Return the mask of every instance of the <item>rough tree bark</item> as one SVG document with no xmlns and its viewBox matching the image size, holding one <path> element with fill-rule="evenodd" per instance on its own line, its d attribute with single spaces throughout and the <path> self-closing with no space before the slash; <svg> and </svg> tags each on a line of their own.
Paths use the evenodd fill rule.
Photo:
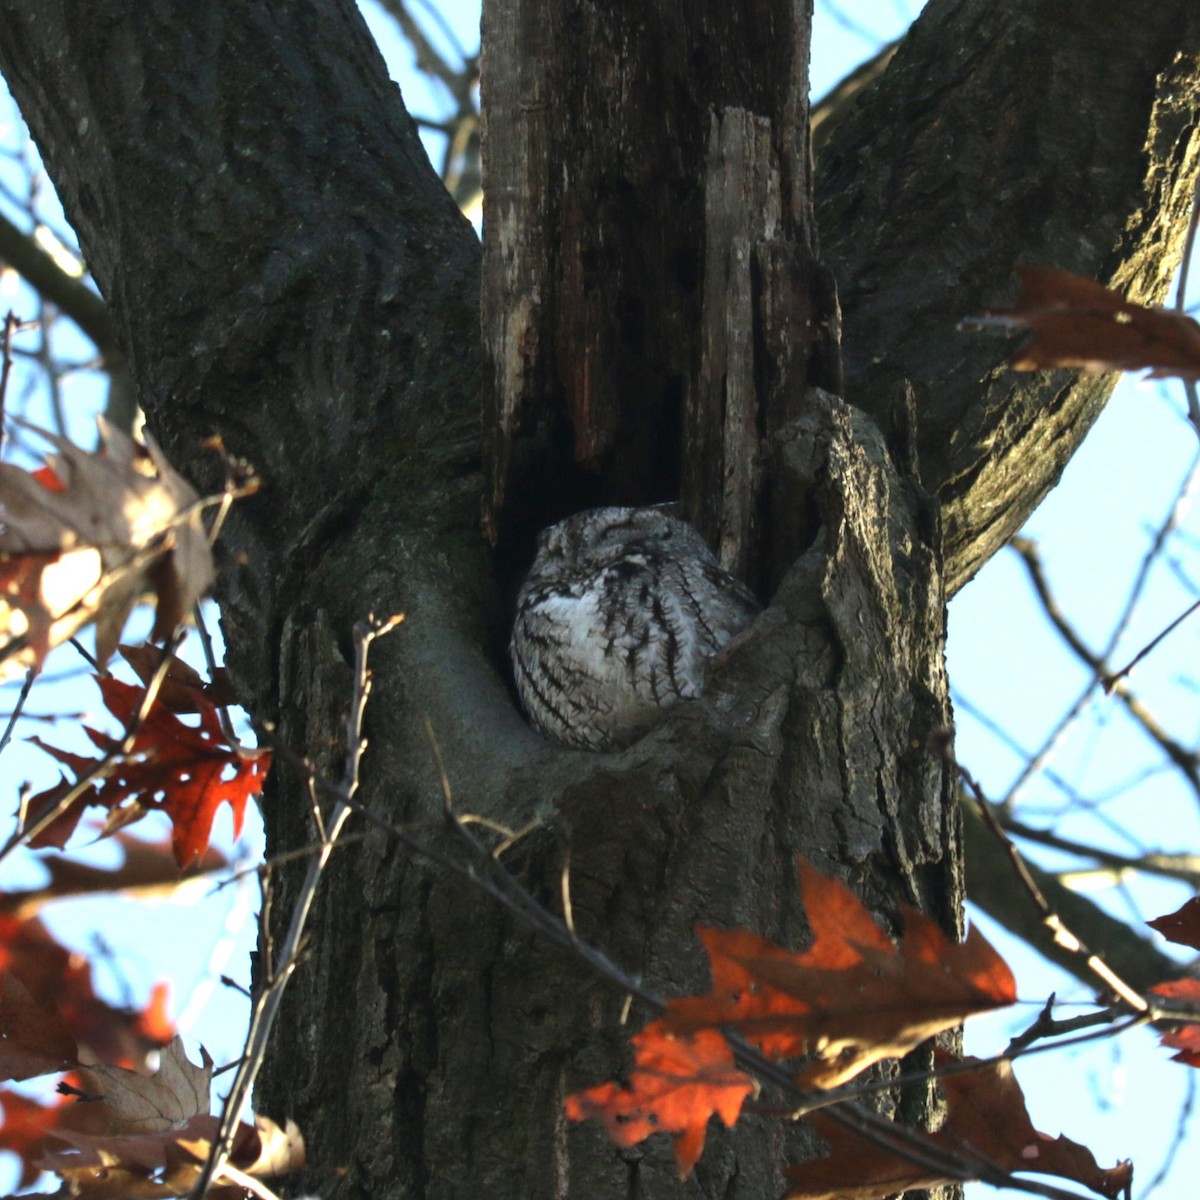
<svg viewBox="0 0 1200 1200">
<path fill-rule="evenodd" d="M 1012 382 L 1001 345 L 963 341 L 955 321 L 1003 298 L 1014 259 L 1024 256 L 1162 292 L 1196 165 L 1194 122 L 1200 20 L 1190 0 L 1166 0 L 1132 18 L 1118 0 L 932 2 L 885 75 L 832 133 L 817 186 L 824 251 L 843 292 L 848 406 L 807 385 L 837 386 L 833 292 L 813 253 L 804 144 L 805 6 L 770 0 L 702 6 L 655 0 L 639 16 L 596 4 L 499 0 L 486 14 L 489 136 L 513 139 L 489 207 L 487 488 L 479 442 L 479 247 L 426 164 L 412 125 L 350 0 L 129 4 L 119 0 L 0 0 L 0 58 L 114 316 L 150 422 L 179 464 L 202 481 L 214 474 L 198 443 L 214 431 L 258 466 L 267 486 L 232 522 L 221 598 L 231 664 L 248 704 L 288 744 L 332 765 L 349 686 L 348 630 L 369 609 L 409 614 L 378 656 L 364 799 L 397 821 L 436 821 L 441 795 L 421 717 L 433 722 L 459 806 L 514 826 L 544 818 L 513 861 L 533 891 L 553 904 L 564 838 L 570 841 L 577 927 L 652 986 L 674 990 L 703 982 L 691 925 L 741 922 L 788 943 L 803 937 L 790 860 L 797 849 L 848 878 L 885 917 L 905 898 L 957 926 L 961 895 L 951 778 L 926 744 L 950 719 L 942 664 L 944 584 L 965 581 L 1053 482 L 1103 400 L 1103 387 L 1060 376 Z M 618 1153 L 593 1129 L 563 1127 L 562 1093 L 612 1069 L 621 1001 L 476 894 L 378 839 L 338 855 L 320 899 L 314 941 L 291 994 L 259 1103 L 305 1128 L 317 1187 L 346 1166 L 343 1193 L 376 1197 L 767 1196 L 779 1194 L 780 1133 L 753 1118 L 714 1142 L 684 1190 L 659 1144 Z M 678 489 L 728 559 L 772 587 L 772 607 L 714 673 L 709 695 L 622 755 L 587 755 L 546 746 L 517 715 L 503 676 L 504 583 L 519 566 L 535 522 L 598 500 L 660 500 Z M 265 801 L 271 851 L 304 845 L 310 834 L 304 790 L 280 770 Z M 479 501 L 486 490 L 496 556 L 480 534 Z M 286 912 L 292 879 L 280 874 L 273 903 Z M 936 496 L 948 514 L 944 564 Z"/>
</svg>

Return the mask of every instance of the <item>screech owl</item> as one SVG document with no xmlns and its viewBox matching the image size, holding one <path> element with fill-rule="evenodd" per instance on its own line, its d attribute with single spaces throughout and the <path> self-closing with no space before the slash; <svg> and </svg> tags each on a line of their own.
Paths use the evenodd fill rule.
<svg viewBox="0 0 1200 1200">
<path fill-rule="evenodd" d="M 518 692 L 532 725 L 555 741 L 571 747 L 603 751 L 628 745 L 647 730 L 666 706 L 700 695 L 705 662 L 755 617 L 760 608 L 749 590 L 720 567 L 698 530 L 660 507 L 602 507 L 581 512 L 541 532 L 534 563 L 520 591 L 510 649 Z"/>
</svg>

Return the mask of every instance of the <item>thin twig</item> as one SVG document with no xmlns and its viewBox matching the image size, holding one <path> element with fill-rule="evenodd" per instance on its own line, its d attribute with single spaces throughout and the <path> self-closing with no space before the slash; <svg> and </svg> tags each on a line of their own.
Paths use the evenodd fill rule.
<svg viewBox="0 0 1200 1200">
<path fill-rule="evenodd" d="M 1143 556 L 1121 612 L 1111 630 L 1105 647 L 1096 658 L 1102 663 L 1107 663 L 1131 620 L 1146 586 L 1153 566 L 1161 556 L 1168 538 L 1178 527 L 1195 490 L 1200 486 L 1200 450 L 1193 454 L 1192 460 L 1174 496 L 1164 519 L 1158 524 L 1149 547 Z M 1060 718 L 1036 754 L 1029 757 L 1024 767 L 1002 801 L 1006 809 L 1013 805 L 1020 791 L 1034 775 L 1043 772 L 1054 750 L 1091 700 L 1096 684 L 1101 681 L 1103 673 L 1093 670 L 1093 677 L 1074 702 Z M 1185 767 L 1184 774 L 1200 796 L 1200 781 L 1189 776 Z M 1040 599 L 1049 594 L 1048 584 L 1042 591 L 1036 588 L 1037 580 L 1035 576 L 1035 588 Z"/>
<path fill-rule="evenodd" d="M 224 1171 L 241 1113 L 265 1057 L 266 1049 L 285 990 L 299 962 L 306 935 L 306 928 L 319 884 L 345 823 L 354 811 L 354 799 L 359 786 L 361 760 L 367 744 L 362 735 L 363 717 L 372 686 L 368 662 L 372 641 L 394 629 L 404 617 L 398 615 L 381 621 L 371 618 L 354 626 L 355 688 L 350 711 L 346 719 L 347 757 L 338 801 L 323 829 L 320 851 L 312 857 L 294 905 L 283 943 L 267 965 L 266 981 L 253 1006 L 244 1054 L 224 1103 L 219 1129 L 191 1196 L 198 1200 Z"/>
<path fill-rule="evenodd" d="M 1133 870 L 1160 877 L 1178 880 L 1194 886 L 1200 885 L 1200 854 L 1170 854 L 1158 851 L 1134 855 L 1124 855 L 1061 836 L 1049 830 L 1041 829 L 1014 818 L 997 806 L 992 806 L 993 812 L 1001 826 L 1009 833 L 1020 838 L 1094 860 L 1100 864 L 1120 870 Z"/>
<path fill-rule="evenodd" d="M 1172 621 L 1134 656 L 1125 667 L 1110 675 L 1103 676 L 1101 681 L 1106 693 L 1112 693 L 1117 684 L 1124 680 L 1142 660 L 1146 657 L 1180 625 L 1200 608 L 1200 600 L 1197 600 Z"/>
<path fill-rule="evenodd" d="M 207 627 L 201 602 L 197 602 L 193 607 L 193 621 L 198 634 L 209 680 L 216 681 L 218 667 L 212 637 Z M 233 726 L 231 714 L 227 705 L 219 705 L 217 709 L 218 720 L 226 740 L 230 746 L 236 746 L 240 743 Z"/>
<path fill-rule="evenodd" d="M 1093 679 L 1088 685 L 1081 700 L 1091 695 L 1092 691 L 1108 674 L 1105 658 L 1092 652 L 1063 614 L 1050 588 L 1035 543 L 1025 537 L 1015 537 L 1011 543 L 1027 570 L 1036 593 L 1048 618 L 1074 653 L 1093 672 Z M 1113 684 L 1113 692 L 1144 732 L 1180 770 L 1200 797 L 1200 768 L 1195 752 L 1184 746 L 1168 733 L 1144 704 L 1122 680 Z M 1027 778 L 1027 771 L 1022 773 L 1022 779 Z M 1017 789 L 1015 784 L 1009 795 Z"/>
<path fill-rule="evenodd" d="M 33 682 L 36 677 L 36 668 L 31 666 L 27 671 L 17 700 L 2 735 L 0 735 L 0 754 L 6 748 L 10 741 L 17 722 L 22 715 L 24 707 L 30 694 Z"/>
<path fill-rule="evenodd" d="M 218 1181 L 227 1181 L 248 1191 L 264 1200 L 280 1200 L 279 1196 L 259 1180 L 243 1172 L 226 1162 L 221 1168 L 220 1174 L 216 1177 Z"/>
<path fill-rule="evenodd" d="M 1191 1119 L 1195 1105 L 1197 1090 L 1196 1075 L 1194 1069 L 1183 1072 L 1186 1083 L 1186 1096 L 1179 1112 L 1172 1140 L 1157 1171 L 1141 1194 L 1140 1200 L 1148 1200 L 1153 1193 L 1167 1178 L 1172 1170 L 1177 1156 L 1191 1130 Z"/>
<path fill-rule="evenodd" d="M 1068 928 L 1050 906 L 1032 878 L 1017 848 L 999 824 L 981 787 L 969 772 L 960 764 L 955 764 L 960 778 L 974 797 L 980 816 L 1004 849 L 1022 886 L 1037 909 L 1043 924 L 1051 934 L 1056 945 L 1067 952 L 1083 959 L 1091 973 L 1132 1011 L 1144 1017 L 1150 1016 L 1153 1010 L 1149 1002 L 1118 976 Z"/>
<path fill-rule="evenodd" d="M 13 342 L 15 334 L 21 323 L 11 308 L 5 317 L 0 363 L 0 454 L 3 454 L 5 431 L 5 413 L 8 384 L 13 362 Z"/>
</svg>

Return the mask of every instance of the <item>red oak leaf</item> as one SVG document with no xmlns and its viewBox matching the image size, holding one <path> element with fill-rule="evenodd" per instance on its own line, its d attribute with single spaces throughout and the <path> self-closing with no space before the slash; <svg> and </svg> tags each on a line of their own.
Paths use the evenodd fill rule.
<svg viewBox="0 0 1200 1200">
<path fill-rule="evenodd" d="M 791 1058 L 813 1051 L 818 1058 L 800 1074 L 803 1085 L 832 1088 L 883 1058 L 900 1056 L 926 1039 L 971 1015 L 1015 1002 L 1015 982 L 1007 965 L 974 929 L 962 944 L 950 939 L 926 916 L 904 906 L 905 933 L 898 946 L 884 933 L 865 906 L 845 886 L 802 861 L 798 865 L 806 913 L 813 932 L 813 944 L 803 952 L 787 951 L 748 931 L 697 930 L 710 957 L 713 985 L 709 995 L 669 1001 L 665 1025 L 680 1034 L 711 1027 L 737 1032 L 773 1059 Z"/>
<path fill-rule="evenodd" d="M 921 1136 L 921 1141 L 948 1154 L 956 1173 L 944 1172 L 889 1151 L 882 1143 L 848 1128 L 825 1112 L 810 1113 L 803 1119 L 817 1129 L 830 1148 L 829 1156 L 785 1169 L 789 1185 L 787 1200 L 873 1200 L 903 1192 L 982 1178 L 995 1182 L 997 1172 L 1033 1172 L 1071 1179 L 1110 1199 L 1128 1191 L 1132 1180 L 1132 1165 L 1127 1161 L 1105 1170 L 1099 1167 L 1089 1149 L 1062 1136 L 1055 1139 L 1036 1131 L 1029 1119 L 1023 1095 L 1008 1063 L 1000 1062 L 945 1076 L 941 1081 L 947 1104 L 947 1116 L 940 1130 Z M 936 1059 L 940 1068 L 957 1061 L 941 1051 Z"/>
<path fill-rule="evenodd" d="M 626 1086 L 609 1082 L 565 1098 L 566 1115 L 573 1120 L 595 1118 L 603 1121 L 612 1140 L 622 1147 L 631 1147 L 657 1131 L 676 1134 L 674 1152 L 681 1179 L 687 1177 L 702 1151 L 708 1119 L 716 1113 L 727 1126 L 735 1124 L 745 1098 L 757 1089 L 751 1077 L 735 1068 L 732 1052 L 721 1034 L 704 1030 L 690 1036 L 677 1036 L 655 1021 L 632 1039 L 636 1061 Z"/>
<path fill-rule="evenodd" d="M 214 703 L 189 688 L 189 702 L 199 717 L 198 727 L 185 724 L 161 700 L 157 700 L 135 736 L 130 756 L 118 760 L 105 777 L 91 784 L 78 804 L 100 805 L 110 810 L 105 832 L 110 833 L 150 810 L 167 812 L 173 823 L 172 850 L 181 868 L 193 862 L 205 851 L 217 807 L 227 802 L 233 811 L 235 836 L 240 835 L 247 799 L 260 792 L 270 764 L 270 752 L 246 753 L 226 741 Z M 110 678 L 97 679 L 108 710 L 126 727 L 132 723 L 144 697 L 144 689 Z M 96 766 L 96 762 L 50 746 L 35 738 L 37 744 L 74 770 L 78 779 Z M 69 785 L 60 785 L 30 800 L 30 811 L 36 815 Z M 111 737 L 85 726 L 85 733 L 104 754 L 112 753 L 116 745 Z"/>
</svg>

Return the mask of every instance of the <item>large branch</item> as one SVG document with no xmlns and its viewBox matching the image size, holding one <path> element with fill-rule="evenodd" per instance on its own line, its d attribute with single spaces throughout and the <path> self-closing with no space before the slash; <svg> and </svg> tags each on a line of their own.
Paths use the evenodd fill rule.
<svg viewBox="0 0 1200 1200">
<path fill-rule="evenodd" d="M 110 368 L 121 359 L 116 326 L 103 300 L 78 279 L 67 274 L 46 251 L 37 244 L 32 235 L 23 231 L 5 216 L 0 213 L 0 261 L 13 268 L 48 301 L 73 320 L 94 343 Z"/>
<path fill-rule="evenodd" d="M 266 7 L 245 0 L 157 5 L 3 0 L 0 65 L 24 113 L 117 327 L 150 422 L 181 466 L 202 474 L 201 441 L 214 432 L 255 464 L 266 490 L 239 515 L 237 538 L 256 566 L 238 609 L 250 645 L 263 649 L 277 588 L 288 588 L 287 568 L 318 557 L 332 530 L 351 521 L 396 465 L 417 496 L 427 495 L 435 481 L 467 471 L 477 454 L 477 240 L 441 186 L 353 2 L 326 0 Z"/>
<path fill-rule="evenodd" d="M 1194 119 L 1200 96 L 1200 9 L 1190 0 L 1133 5 L 1122 0 L 1006 1 L 930 0 L 885 73 L 834 130 L 818 164 L 818 212 L 824 254 L 838 277 L 844 317 L 847 397 L 885 423 L 906 380 L 916 388 L 923 481 L 943 504 L 949 593 L 958 589 L 1018 528 L 1056 480 L 1108 399 L 1112 378 L 1077 378 L 1072 371 L 1017 377 L 1004 367 L 1012 347 L 990 337 L 956 331 L 961 320 L 1012 300 L 1016 263 L 1045 263 L 1113 283 L 1138 301 L 1161 302 L 1179 258 L 1187 211 L 1200 162 L 1200 129 Z"/>
<path fill-rule="evenodd" d="M 972 802 L 966 801 L 963 806 L 968 893 L 971 901 L 1019 939 L 1095 990 L 1098 979 L 1079 955 L 1066 952 L 1056 944 L 1031 899 L 1015 877 L 1010 858 L 974 810 Z M 1151 937 L 1143 936 L 1126 922 L 1111 916 L 1087 896 L 1066 886 L 1057 876 L 1027 861 L 1026 867 L 1051 908 L 1084 944 L 1097 950 L 1107 964 L 1131 987 L 1144 991 L 1155 984 L 1187 974 L 1187 967 L 1160 950 Z"/>
</svg>

